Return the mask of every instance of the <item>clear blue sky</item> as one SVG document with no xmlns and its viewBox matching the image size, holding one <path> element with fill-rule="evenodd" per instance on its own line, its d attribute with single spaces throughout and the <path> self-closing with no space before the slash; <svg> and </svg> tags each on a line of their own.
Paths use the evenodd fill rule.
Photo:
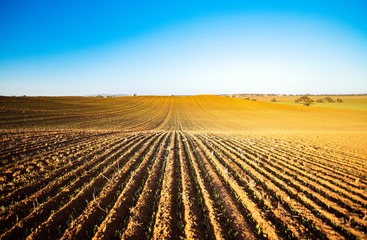
<svg viewBox="0 0 367 240">
<path fill-rule="evenodd" d="M 135 93 L 145 95 L 251 93 L 367 93 L 367 1 L 340 0 L 272 1 L 216 1 L 90 1 L 49 0 L 39 1 L 0 0 L 0 95 L 85 95 L 99 93 Z"/>
</svg>

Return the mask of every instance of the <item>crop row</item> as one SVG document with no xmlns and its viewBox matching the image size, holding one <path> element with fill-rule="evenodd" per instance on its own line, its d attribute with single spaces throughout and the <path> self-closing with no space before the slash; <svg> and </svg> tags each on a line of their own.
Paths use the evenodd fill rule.
<svg viewBox="0 0 367 240">
<path fill-rule="evenodd" d="M 81 146 L 68 161 L 48 171 L 39 171 L 34 181 L 25 182 L 12 189 L 6 187 L 0 199 L 0 239 L 176 239 L 181 238 L 194 239 L 362 239 L 367 237 L 367 204 L 363 176 L 358 183 L 348 181 L 355 178 L 357 172 L 363 175 L 358 166 L 359 157 L 323 149 L 319 157 L 310 146 L 262 137 L 243 137 L 176 131 L 151 131 L 147 132 L 104 132 L 91 134 L 91 138 L 79 136 L 78 141 L 71 140 L 33 154 L 27 161 L 17 160 L 22 164 L 41 161 L 54 153 Z M 178 112 L 171 111 L 168 119 L 171 126 L 180 125 Z M 39 148 L 48 137 L 41 134 L 33 133 L 45 139 L 37 143 L 22 143 L 18 146 Z M 24 133 L 32 142 L 37 138 L 28 132 L 16 132 L 15 141 Z M 342 157 L 340 168 L 333 168 L 330 163 Z M 48 138 L 53 139 L 61 132 L 53 132 Z M 4 139 L 11 143 L 10 132 Z M 76 135 L 66 131 L 61 134 Z M 7 170 L 1 169 L 1 175 Z"/>
</svg>

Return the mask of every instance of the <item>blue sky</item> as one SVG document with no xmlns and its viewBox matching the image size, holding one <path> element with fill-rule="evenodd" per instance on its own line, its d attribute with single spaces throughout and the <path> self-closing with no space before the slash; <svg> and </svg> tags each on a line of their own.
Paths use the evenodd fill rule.
<svg viewBox="0 0 367 240">
<path fill-rule="evenodd" d="M 367 1 L 215 1 L 56 1 L 32 1 L 0 0 L 0 95 L 85 95 L 97 93 L 120 93 L 148 95 L 247 93 L 367 93 Z"/>
</svg>

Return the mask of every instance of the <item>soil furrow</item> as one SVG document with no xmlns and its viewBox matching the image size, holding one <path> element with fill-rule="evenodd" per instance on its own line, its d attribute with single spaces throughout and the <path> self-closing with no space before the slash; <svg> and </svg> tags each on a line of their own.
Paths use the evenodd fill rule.
<svg viewBox="0 0 367 240">
<path fill-rule="evenodd" d="M 177 224 L 177 218 L 175 210 L 176 210 L 175 204 L 177 199 L 177 186 L 175 186 L 175 182 L 176 178 L 174 175 L 177 167 L 175 163 L 175 152 L 177 132 L 174 132 L 167 150 L 169 153 L 166 160 L 166 167 L 164 172 L 162 186 L 156 214 L 155 218 L 155 222 L 152 234 L 152 239 L 175 239 L 179 237 L 179 233 L 176 228 Z"/>
<path fill-rule="evenodd" d="M 184 231 L 186 239 L 208 239 L 210 232 L 210 226 L 208 222 L 208 217 L 205 213 L 203 205 L 200 205 L 200 189 L 197 183 L 197 179 L 193 174 L 189 165 L 189 157 L 186 149 L 183 143 L 185 141 L 184 137 L 181 132 L 179 139 L 179 155 L 181 168 L 182 186 L 182 197 L 184 213 Z"/>
<path fill-rule="evenodd" d="M 32 230 L 32 229 L 42 223 L 53 211 L 58 209 L 68 202 L 68 204 L 75 203 L 73 202 L 84 204 L 86 200 L 91 199 L 96 193 L 100 191 L 102 186 L 106 183 L 105 177 L 109 178 L 109 175 L 113 173 L 118 162 L 121 167 L 123 164 L 123 156 L 129 154 L 143 144 L 143 143 L 148 138 L 146 137 L 132 147 L 127 150 L 124 155 L 121 155 L 121 150 L 111 156 L 102 164 L 98 165 L 98 169 L 94 170 L 80 178 L 72 185 L 65 188 L 58 194 L 46 202 L 37 207 L 32 213 L 15 225 L 1 236 L 5 239 L 10 239 L 14 236 L 23 236 L 31 233 L 23 230 L 27 229 Z M 69 201 L 70 197 L 75 190 L 79 191 L 82 185 L 89 182 L 86 187 L 85 187 L 74 197 Z M 96 174 L 100 174 L 97 177 Z"/>
<path fill-rule="evenodd" d="M 135 171 L 138 166 L 146 167 L 148 163 L 145 156 L 150 156 L 154 150 L 150 148 L 157 140 L 159 136 L 154 136 L 137 151 L 134 154 L 130 159 L 126 159 L 127 162 L 124 167 L 120 170 L 112 177 L 110 179 L 99 195 L 94 198 L 83 211 L 83 213 L 74 220 L 62 236 L 63 239 L 89 239 L 94 235 L 93 230 L 99 226 L 101 221 L 98 219 L 103 219 L 103 216 L 107 214 L 114 204 L 116 199 L 116 191 L 122 191 L 129 179 L 131 172 Z M 46 224 L 45 222 L 46 228 L 52 228 L 52 226 Z M 40 236 L 35 234 L 35 238 Z M 57 222 L 52 224 L 57 225 Z M 62 221 L 59 218 L 58 221 Z"/>
<path fill-rule="evenodd" d="M 149 176 L 147 180 L 135 206 L 130 208 L 129 219 L 127 226 L 122 229 L 122 239 L 141 239 L 150 237 L 157 209 L 157 206 L 161 190 L 161 186 L 167 158 L 170 152 L 167 150 L 169 142 L 173 137 L 171 132 L 168 140 L 167 138 L 164 143 L 160 146 L 156 162 L 153 167 L 153 170 Z"/>
<path fill-rule="evenodd" d="M 257 200 L 257 206 L 262 209 L 264 218 L 265 217 L 281 231 L 281 235 L 289 239 L 294 238 L 293 236 L 298 239 L 306 236 L 305 227 L 295 219 L 291 217 L 286 208 L 283 207 L 278 200 L 269 193 L 267 188 L 263 188 L 260 184 L 256 184 L 262 179 L 262 175 L 257 178 L 253 179 L 242 170 L 236 161 L 237 156 L 235 156 L 220 143 L 202 138 L 202 142 L 209 150 L 215 152 L 214 157 L 219 154 L 218 159 L 223 159 L 222 162 L 225 162 L 225 177 L 232 181 L 236 181 L 238 183 L 231 183 L 234 185 L 238 184 L 240 186 L 235 186 L 237 191 L 241 192 L 246 189 L 246 192 L 250 195 L 251 199 Z M 278 206 L 275 208 L 272 206 L 274 205 Z"/>
<path fill-rule="evenodd" d="M 99 225 L 98 229 L 93 238 L 94 239 L 119 239 L 121 236 L 121 230 L 124 224 L 128 219 L 130 211 L 134 206 L 150 174 L 153 174 L 154 171 L 159 171 L 159 165 L 162 160 L 156 157 L 160 148 L 158 146 L 165 142 L 169 134 L 161 134 L 156 142 L 151 146 L 151 150 L 152 155 L 144 156 L 145 160 L 150 161 L 148 166 L 141 164 L 136 170 L 132 172 L 128 182 L 125 187 L 118 196 L 118 197 L 114 205 L 105 218 L 103 222 Z"/>
<path fill-rule="evenodd" d="M 254 161 L 251 157 L 247 158 L 246 154 L 242 152 L 238 152 L 237 158 L 239 159 L 235 161 L 241 166 L 244 171 L 250 171 L 247 173 L 252 176 L 256 176 L 260 181 L 252 183 L 254 184 L 252 185 L 261 184 L 266 188 L 268 186 L 274 186 L 270 183 L 274 183 L 276 186 L 272 187 L 274 193 L 283 195 L 282 201 L 288 204 L 283 206 L 287 208 L 294 214 L 302 219 L 302 223 L 308 228 L 313 227 L 313 224 L 315 224 L 325 233 L 330 236 L 331 239 L 343 239 L 343 237 L 329 226 L 325 225 L 324 220 L 326 219 L 318 219 L 318 215 L 314 213 L 313 208 L 309 209 L 310 205 L 304 206 L 305 202 L 301 201 L 301 205 L 297 201 L 301 200 L 298 194 L 298 191 L 294 189 L 289 187 L 287 183 L 279 179 L 277 174 L 272 174 L 276 172 L 267 173 L 267 166 L 262 166 L 262 169 L 260 169 L 258 163 Z M 315 234 L 323 239 L 323 236 L 319 231 L 315 229 Z M 247 176 L 246 176 L 241 177 L 246 180 Z M 282 191 L 285 191 L 285 194 L 282 194 Z M 265 186 L 265 182 L 267 183 Z"/>
<path fill-rule="evenodd" d="M 186 149 L 188 149 L 188 153 L 189 159 L 193 167 L 193 169 L 201 191 L 204 204 L 208 212 L 208 216 L 210 224 L 212 228 L 212 234 L 211 238 L 218 239 L 225 239 L 226 235 L 224 230 L 221 225 L 219 218 L 219 214 L 215 208 L 216 204 L 214 198 L 210 193 L 208 185 L 210 184 L 205 180 L 203 176 L 205 173 L 199 168 L 197 150 L 193 145 L 186 133 L 184 133 L 185 139 L 184 144 L 186 145 Z"/>
<path fill-rule="evenodd" d="M 5 227 L 9 224 L 13 224 L 17 219 L 21 219 L 29 213 L 32 209 L 46 201 L 51 198 L 61 190 L 67 185 L 72 185 L 74 180 L 81 177 L 88 171 L 100 162 L 103 157 L 107 157 L 110 153 L 115 151 L 122 146 L 123 143 L 115 142 L 111 143 L 117 146 L 110 151 L 112 152 L 106 152 L 101 156 L 95 155 L 93 160 L 88 162 L 84 159 L 85 164 L 80 165 L 78 169 L 62 176 L 58 179 L 56 179 L 52 182 L 39 191 L 27 198 L 12 206 L 11 205 L 10 212 L 5 216 L 0 218 L 0 224 Z M 92 155 L 86 158 L 92 157 Z"/>
</svg>

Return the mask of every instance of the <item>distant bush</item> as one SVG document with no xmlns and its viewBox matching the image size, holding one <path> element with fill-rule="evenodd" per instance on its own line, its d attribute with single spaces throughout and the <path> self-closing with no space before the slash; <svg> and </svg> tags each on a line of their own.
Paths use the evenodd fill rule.
<svg viewBox="0 0 367 240">
<path fill-rule="evenodd" d="M 325 97 L 324 100 L 330 103 L 332 102 L 336 102 L 330 97 Z"/>
<path fill-rule="evenodd" d="M 296 102 L 294 103 L 301 103 L 305 105 L 306 106 L 311 106 L 309 105 L 313 104 L 314 100 L 309 97 L 310 96 L 305 95 L 303 96 L 302 96 L 294 101 Z"/>
<path fill-rule="evenodd" d="M 322 99 L 317 99 L 316 102 L 319 103 L 323 103 L 325 101 Z"/>
<path fill-rule="evenodd" d="M 277 102 L 276 98 L 272 98 L 271 101 L 272 102 Z"/>
<path fill-rule="evenodd" d="M 343 100 L 339 98 L 337 98 L 337 102 L 339 103 L 343 103 Z"/>
</svg>

